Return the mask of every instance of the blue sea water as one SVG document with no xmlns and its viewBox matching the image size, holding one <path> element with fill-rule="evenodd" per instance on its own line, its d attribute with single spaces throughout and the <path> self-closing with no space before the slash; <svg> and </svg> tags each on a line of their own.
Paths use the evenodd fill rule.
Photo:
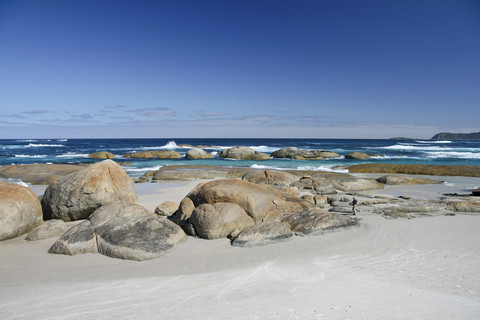
<svg viewBox="0 0 480 320">
<path fill-rule="evenodd" d="M 480 165 L 480 141 L 440 141 L 418 140 L 334 139 L 241 139 L 183 138 L 181 139 L 20 139 L 16 140 L 6 139 L 0 140 L 0 165 L 44 163 L 69 164 L 90 163 L 96 161 L 87 157 L 90 153 L 98 151 L 109 151 L 116 155 L 115 160 L 119 162 L 127 162 L 132 164 L 123 166 L 132 177 L 143 175 L 147 171 L 170 165 L 208 165 L 279 169 L 296 169 L 328 171 L 334 170 L 341 171 L 337 166 L 365 163 L 426 164 L 449 165 Z M 250 147 L 257 151 L 269 153 L 285 147 L 293 147 L 316 150 L 325 150 L 337 152 L 341 157 L 332 159 L 311 161 L 286 159 L 273 159 L 262 161 L 251 161 L 224 159 L 218 156 L 222 150 L 236 146 L 243 146 Z M 175 160 L 124 158 L 123 154 L 137 151 L 156 150 L 175 150 L 184 156 L 190 147 L 185 145 L 199 146 L 214 155 L 214 159 L 202 160 L 188 160 L 184 158 Z M 366 160 L 353 160 L 345 159 L 344 155 L 354 151 L 382 155 Z"/>
</svg>

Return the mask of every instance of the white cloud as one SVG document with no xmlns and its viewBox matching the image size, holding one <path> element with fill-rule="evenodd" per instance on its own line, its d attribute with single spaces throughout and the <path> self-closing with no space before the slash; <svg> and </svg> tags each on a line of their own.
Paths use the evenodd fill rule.
<svg viewBox="0 0 480 320">
<path fill-rule="evenodd" d="M 51 111 L 44 109 L 33 109 L 35 110 L 25 111 L 20 113 L 33 115 L 49 113 Z"/>
<path fill-rule="evenodd" d="M 127 112 L 131 112 L 139 116 L 151 118 L 153 118 L 175 117 L 176 116 L 176 112 L 168 108 L 162 107 L 159 107 L 155 108 L 140 108 L 129 111 Z"/>
</svg>

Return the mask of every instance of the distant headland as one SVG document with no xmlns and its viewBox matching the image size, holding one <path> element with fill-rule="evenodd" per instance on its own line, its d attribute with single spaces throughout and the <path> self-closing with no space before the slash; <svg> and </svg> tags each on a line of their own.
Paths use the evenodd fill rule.
<svg viewBox="0 0 480 320">
<path fill-rule="evenodd" d="M 453 133 L 443 132 L 441 133 L 435 134 L 430 140 L 436 141 L 457 140 L 480 140 L 480 132 L 470 133 Z M 417 140 L 416 138 L 402 137 L 392 137 L 394 138 L 390 138 L 390 140 Z"/>
<path fill-rule="evenodd" d="M 480 140 L 480 132 L 470 133 L 452 133 L 442 132 L 444 133 L 439 133 L 435 135 L 430 139 L 432 140 Z"/>
</svg>

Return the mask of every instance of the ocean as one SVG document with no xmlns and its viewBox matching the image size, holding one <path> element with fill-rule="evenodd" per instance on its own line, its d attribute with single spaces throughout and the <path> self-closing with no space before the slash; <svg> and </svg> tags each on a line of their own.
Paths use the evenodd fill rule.
<svg viewBox="0 0 480 320">
<path fill-rule="evenodd" d="M 121 163 L 130 163 L 122 165 L 130 176 L 137 177 L 150 170 L 155 170 L 168 165 L 205 165 L 262 168 L 269 169 L 287 169 L 333 171 L 345 171 L 336 167 L 362 163 L 430 164 L 441 165 L 480 165 L 480 141 L 450 141 L 366 139 L 238 139 L 188 138 L 176 139 L 17 139 L 0 139 L 0 165 L 44 163 L 67 164 L 90 163 L 96 161 L 88 157 L 89 154 L 98 151 L 110 151 L 116 156 L 115 160 Z M 332 151 L 338 153 L 342 157 L 325 160 L 313 160 L 272 159 L 261 161 L 251 161 L 224 159 L 218 156 L 222 150 L 237 146 L 250 147 L 257 151 L 269 153 L 285 147 L 294 147 L 308 149 Z M 214 159 L 202 160 L 188 160 L 184 158 L 175 160 L 124 158 L 123 154 L 137 151 L 156 150 L 176 150 L 184 157 L 190 146 L 199 146 L 214 155 Z M 366 160 L 353 160 L 345 159 L 344 155 L 354 151 L 382 155 Z"/>
</svg>

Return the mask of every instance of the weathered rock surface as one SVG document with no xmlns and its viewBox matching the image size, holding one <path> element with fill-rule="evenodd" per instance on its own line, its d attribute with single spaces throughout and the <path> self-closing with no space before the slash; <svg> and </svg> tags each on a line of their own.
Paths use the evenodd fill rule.
<svg viewBox="0 0 480 320">
<path fill-rule="evenodd" d="M 309 190 L 313 190 L 316 182 L 316 180 L 311 177 L 301 177 L 300 179 L 295 182 L 292 183 L 292 185 L 300 190 L 304 190 L 308 189 Z"/>
<path fill-rule="evenodd" d="M 439 180 L 430 179 L 426 178 L 419 178 L 407 176 L 393 175 L 385 175 L 375 180 L 383 184 L 392 185 L 402 185 L 423 184 L 439 184 L 443 182 Z"/>
<path fill-rule="evenodd" d="M 175 151 L 163 150 L 152 150 L 150 151 L 139 151 L 132 153 L 127 153 L 122 156 L 125 158 L 144 158 L 151 159 L 155 158 L 162 159 L 180 159 L 181 157 L 179 153 Z"/>
<path fill-rule="evenodd" d="M 186 152 L 186 159 L 192 160 L 197 159 L 208 159 L 213 158 L 213 155 L 202 149 L 198 148 L 192 148 Z"/>
<path fill-rule="evenodd" d="M 294 147 L 287 147 L 273 152 L 271 156 L 275 158 L 287 158 L 301 160 L 319 160 L 331 158 L 340 157 L 340 155 L 334 152 L 329 151 L 313 150 L 301 149 Z"/>
<path fill-rule="evenodd" d="M 345 155 L 345 159 L 362 160 L 370 159 L 370 156 L 368 154 L 360 152 L 352 152 Z"/>
<path fill-rule="evenodd" d="M 186 241 L 186 235 L 176 224 L 164 218 L 157 216 L 143 207 L 135 204 L 116 201 L 106 204 L 95 211 L 88 219 L 71 229 L 55 242 L 50 249 L 49 253 L 72 255 L 97 252 L 113 258 L 142 261 L 159 257 Z"/>
<path fill-rule="evenodd" d="M 137 197 L 133 181 L 125 172 L 122 167 L 111 160 L 104 160 L 63 178 L 58 182 L 48 186 L 41 201 L 45 220 L 52 219 L 60 219 L 66 221 L 73 221 L 87 218 L 91 213 L 104 204 L 113 201 L 122 201 L 136 203 Z"/>
<path fill-rule="evenodd" d="M 157 215 L 164 216 L 166 216 L 167 217 L 172 215 L 178 210 L 179 206 L 180 205 L 175 202 L 169 201 L 165 201 L 156 207 L 154 211 Z"/>
<path fill-rule="evenodd" d="M 75 255 L 79 254 L 94 253 L 98 252 L 97 242 L 97 238 L 92 224 L 88 220 L 88 219 L 75 226 L 70 229 L 59 238 L 50 248 L 48 252 L 54 254 Z"/>
<path fill-rule="evenodd" d="M 254 224 L 253 219 L 247 215 L 244 209 L 234 203 L 217 202 L 213 204 L 203 203 L 196 207 L 191 216 L 190 221 L 194 227 L 197 235 L 202 238 L 207 239 L 215 239 L 228 237 L 233 238 L 237 236 L 239 232 Z"/>
<path fill-rule="evenodd" d="M 226 202 L 235 203 L 241 207 L 256 222 L 267 221 L 282 215 L 306 210 L 313 206 L 306 201 L 279 191 L 273 188 L 256 184 L 241 180 L 231 179 L 225 179 L 223 180 L 218 180 L 201 184 L 192 190 L 187 196 L 192 200 L 196 207 L 203 203 L 209 203 Z"/>
<path fill-rule="evenodd" d="M 386 217 L 396 218 L 400 217 L 407 218 L 412 218 L 418 216 L 422 216 L 441 213 L 444 213 L 448 210 L 446 202 L 437 201 L 409 200 L 404 201 L 398 201 L 392 202 L 384 206 L 380 206 L 375 208 L 373 212 L 375 213 L 384 215 Z"/>
<path fill-rule="evenodd" d="M 339 228 L 354 226 L 358 224 L 357 219 L 347 216 L 333 213 L 325 211 L 319 208 L 316 208 L 302 212 L 295 213 L 286 217 L 281 221 L 292 231 L 298 235 L 306 235 L 314 233 L 321 233 Z"/>
<path fill-rule="evenodd" d="M 0 182 L 0 240 L 4 240 L 18 237 L 34 229 L 42 220 L 42 214 L 40 202 L 37 196 L 28 188 L 15 184 L 3 182 Z"/>
<path fill-rule="evenodd" d="M 453 211 L 455 212 L 464 213 L 480 213 L 480 202 L 466 201 L 456 201 L 454 202 L 448 203 L 448 208 Z"/>
<path fill-rule="evenodd" d="M 57 238 L 61 236 L 72 227 L 75 226 L 71 223 L 67 223 L 62 220 L 55 219 L 51 220 L 45 221 L 38 226 L 30 232 L 26 238 L 27 241 L 35 241 L 40 240 L 57 237 Z"/>
<path fill-rule="evenodd" d="M 307 210 L 315 206 L 313 204 L 270 187 L 256 184 L 246 181 L 234 179 L 224 179 L 200 184 L 189 193 L 185 199 L 181 202 L 179 210 L 172 216 L 173 220 L 183 227 L 188 234 L 198 234 L 194 226 L 198 224 L 198 215 L 195 219 L 195 225 L 192 220 L 194 211 L 203 204 L 228 203 L 235 204 L 245 211 L 246 215 L 253 219 L 253 223 L 257 223 L 279 219 L 286 215 Z"/>
<path fill-rule="evenodd" d="M 426 165 L 404 164 L 377 164 L 369 163 L 367 164 L 363 164 L 348 166 L 347 169 L 352 173 L 394 173 L 398 174 L 421 175 L 460 176 L 480 177 L 480 166 L 464 165 Z"/>
<path fill-rule="evenodd" d="M 331 181 L 336 190 L 340 190 L 345 192 L 358 191 L 376 190 L 385 188 L 382 184 L 376 181 L 369 179 L 358 178 L 352 177 L 340 177 L 337 179 L 332 179 Z"/>
<path fill-rule="evenodd" d="M 286 187 L 290 186 L 294 183 L 300 179 L 296 176 L 287 172 L 271 170 L 266 170 L 264 171 L 251 171 L 245 174 L 242 179 L 253 183 L 273 186 L 277 186 Z"/>
<path fill-rule="evenodd" d="M 246 160 L 266 160 L 270 159 L 270 155 L 269 155 L 265 153 L 255 151 L 251 148 L 247 147 L 233 147 L 235 148 L 230 148 L 222 151 L 219 155 L 223 158 L 226 158 Z"/>
<path fill-rule="evenodd" d="M 334 194 L 338 192 L 337 191 L 334 184 L 333 184 L 332 180 L 322 179 L 320 179 L 314 182 L 314 190 L 320 195 Z"/>
<path fill-rule="evenodd" d="M 90 159 L 91 158 L 98 159 L 114 159 L 115 157 L 113 153 L 106 151 L 98 151 L 100 152 L 96 152 L 89 154 Z"/>
<path fill-rule="evenodd" d="M 0 178 L 10 179 L 11 178 L 20 179 L 24 182 L 43 185 L 53 183 L 72 173 L 79 171 L 86 167 L 82 165 L 54 164 L 31 164 L 29 165 L 6 165 L 0 167 Z"/>
<path fill-rule="evenodd" d="M 249 247 L 260 246 L 287 240 L 294 236 L 294 233 L 284 224 L 280 222 L 272 221 L 270 222 L 262 222 L 247 228 L 242 231 L 238 236 L 233 239 L 231 245 L 239 247 Z"/>
</svg>

